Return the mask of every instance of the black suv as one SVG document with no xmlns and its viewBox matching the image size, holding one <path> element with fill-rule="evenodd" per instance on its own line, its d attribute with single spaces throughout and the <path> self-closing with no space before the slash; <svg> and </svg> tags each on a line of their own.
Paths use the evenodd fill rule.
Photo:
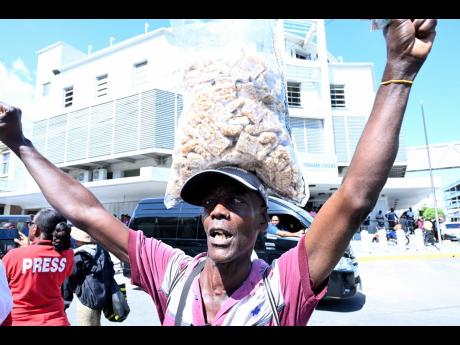
<svg viewBox="0 0 460 345">
<path fill-rule="evenodd" d="M 14 241 L 15 238 L 19 238 L 19 231 L 23 232 L 26 235 L 28 235 L 28 227 L 27 222 L 31 221 L 31 216 L 27 215 L 0 215 L 0 259 L 10 250 L 18 246 L 16 244 Z M 14 228 L 8 225 L 14 225 Z"/>
<path fill-rule="evenodd" d="M 129 224 L 130 229 L 142 230 L 147 237 L 153 237 L 182 250 L 188 255 L 193 256 L 207 251 L 206 237 L 201 220 L 202 208 L 183 202 L 179 203 L 175 208 L 166 209 L 163 202 L 163 198 L 148 198 L 140 201 L 135 209 Z M 361 283 L 356 260 L 349 247 L 331 275 L 326 298 L 346 298 L 353 297 Z M 306 211 L 288 202 L 278 198 L 270 197 L 268 210 L 269 216 L 277 215 L 280 219 L 280 223 L 288 227 L 290 231 L 295 232 L 301 229 L 308 229 L 314 219 Z M 286 251 L 297 245 L 299 237 L 281 237 L 267 234 L 257 239 L 255 250 L 258 257 L 270 263 Z M 123 275 L 130 278 L 130 269 L 129 264 L 123 263 Z"/>
</svg>

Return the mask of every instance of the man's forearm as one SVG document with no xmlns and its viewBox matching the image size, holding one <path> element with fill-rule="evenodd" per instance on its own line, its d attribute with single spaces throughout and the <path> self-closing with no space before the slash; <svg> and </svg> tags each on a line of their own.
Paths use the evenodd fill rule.
<svg viewBox="0 0 460 345">
<path fill-rule="evenodd" d="M 72 177 L 62 171 L 50 162 L 37 151 L 29 140 L 23 139 L 19 145 L 14 144 L 9 147 L 18 155 L 40 188 L 47 201 L 74 225 L 89 233 L 91 237 L 123 261 L 125 262 L 129 261 L 127 249 L 128 247 L 128 233 L 126 227 L 117 219 L 107 212 L 102 205 L 91 192 Z"/>
<path fill-rule="evenodd" d="M 398 151 L 400 130 L 410 91 L 410 85 L 406 84 L 390 83 L 392 84 L 380 86 L 378 90 L 372 111 L 357 147 L 347 174 L 344 179 L 342 186 L 352 195 L 356 202 L 361 203 L 364 209 L 363 212 L 369 212 L 372 208 L 377 200 L 378 196 L 386 181 L 393 164 Z M 396 77 L 391 77 L 386 73 L 383 79 L 389 78 L 394 79 Z"/>
<path fill-rule="evenodd" d="M 18 156 L 24 164 L 27 169 L 37 183 L 48 202 L 76 226 L 83 227 L 89 220 L 83 209 L 98 208 L 102 206 L 92 193 L 85 188 L 75 179 L 58 168 L 50 162 L 34 148 L 32 144 L 29 140 L 25 139 L 23 143 L 12 149 Z M 84 208 L 79 206 L 84 204 Z"/>
</svg>

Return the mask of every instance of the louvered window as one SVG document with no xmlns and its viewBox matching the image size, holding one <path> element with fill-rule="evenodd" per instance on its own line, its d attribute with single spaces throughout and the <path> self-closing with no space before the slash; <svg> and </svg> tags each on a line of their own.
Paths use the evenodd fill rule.
<svg viewBox="0 0 460 345">
<path fill-rule="evenodd" d="M 290 124 L 295 147 L 298 152 L 310 153 L 315 154 L 320 154 L 324 152 L 324 129 L 323 120 L 319 119 L 307 119 L 291 117 L 290 120 Z"/>
<path fill-rule="evenodd" d="M 2 163 L 1 170 L 1 174 L 4 175 L 8 175 L 9 165 L 10 152 L 3 152 L 2 155 L 2 160 L 1 165 Z"/>
<path fill-rule="evenodd" d="M 72 106 L 74 97 L 74 91 L 73 86 L 69 86 L 69 87 L 64 88 L 64 107 L 68 107 Z"/>
<path fill-rule="evenodd" d="M 68 114 L 68 126 L 67 149 L 67 161 L 71 161 L 76 160 L 85 159 L 87 154 L 87 144 L 88 128 L 89 108 L 85 108 Z"/>
<path fill-rule="evenodd" d="M 330 87 L 331 100 L 331 104 L 332 108 L 344 108 L 346 107 L 345 98 L 345 85 L 341 84 L 342 85 L 335 84 L 331 84 Z"/>
<path fill-rule="evenodd" d="M 155 122 L 155 110 L 156 94 L 156 90 L 150 90 L 141 94 L 140 118 L 140 149 L 154 148 L 155 132 L 156 123 Z"/>
<path fill-rule="evenodd" d="M 333 116 L 334 135 L 335 147 L 337 158 L 339 162 L 349 162 L 353 155 L 365 125 L 366 120 L 364 116 Z"/>
<path fill-rule="evenodd" d="M 339 162 L 349 162 L 348 148 L 346 130 L 345 117 L 341 116 L 333 116 L 333 123 L 334 141 L 337 158 Z"/>
<path fill-rule="evenodd" d="M 175 94 L 168 91 L 156 90 L 155 115 L 155 138 L 154 142 L 156 148 L 173 149 L 174 145 L 175 121 Z"/>
<path fill-rule="evenodd" d="M 304 84 L 313 82 L 314 83 L 321 83 L 321 69 L 316 67 L 310 67 L 288 64 L 286 66 L 286 80 L 295 80 L 299 83 L 303 83 Z"/>
<path fill-rule="evenodd" d="M 108 102 L 92 107 L 91 110 L 90 134 L 89 149 L 89 157 L 93 157 L 111 154 L 112 133 L 113 121 L 113 102 Z"/>
<path fill-rule="evenodd" d="M 50 118 L 48 125 L 47 150 L 47 157 L 51 162 L 56 163 L 60 163 L 64 162 L 65 145 L 66 133 L 67 118 L 66 114 Z"/>
<path fill-rule="evenodd" d="M 288 105 L 294 107 L 300 107 L 301 105 L 301 83 L 293 82 L 288 82 L 287 84 L 288 98 Z"/>
<path fill-rule="evenodd" d="M 148 83 L 148 62 L 149 61 L 145 60 L 144 61 L 136 63 L 133 66 L 133 87 L 141 89 L 146 87 Z"/>
<path fill-rule="evenodd" d="M 34 121 L 32 133 L 34 146 L 37 150 L 38 151 L 44 155 L 46 155 L 46 143 L 47 127 L 47 123 L 48 121 L 49 120 L 46 119 L 35 122 Z"/>
<path fill-rule="evenodd" d="M 147 149 L 173 149 L 175 133 L 175 124 L 183 105 L 182 95 L 163 90 L 154 89 L 145 92 L 60 115 L 33 123 L 33 140 L 35 148 L 55 163 L 60 163 Z"/>
<path fill-rule="evenodd" d="M 108 74 L 106 74 L 96 77 L 96 96 L 97 98 L 105 96 L 108 94 Z"/>
<path fill-rule="evenodd" d="M 117 100 L 115 114 L 114 153 L 133 151 L 137 149 L 138 128 L 139 100 L 139 95 L 138 94 L 127 97 Z"/>
</svg>

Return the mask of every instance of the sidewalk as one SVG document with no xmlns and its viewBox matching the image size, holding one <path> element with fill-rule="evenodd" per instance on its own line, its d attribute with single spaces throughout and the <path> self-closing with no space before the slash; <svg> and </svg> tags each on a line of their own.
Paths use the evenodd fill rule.
<svg viewBox="0 0 460 345">
<path fill-rule="evenodd" d="M 431 245 L 419 248 L 414 244 L 412 242 L 402 248 L 394 244 L 389 243 L 385 244 L 377 243 L 368 243 L 367 245 L 360 240 L 352 240 L 351 245 L 358 262 L 381 260 L 395 260 L 418 259 L 429 259 L 452 258 L 460 258 L 460 242 L 443 241 L 440 243 L 436 243 L 436 247 Z"/>
</svg>

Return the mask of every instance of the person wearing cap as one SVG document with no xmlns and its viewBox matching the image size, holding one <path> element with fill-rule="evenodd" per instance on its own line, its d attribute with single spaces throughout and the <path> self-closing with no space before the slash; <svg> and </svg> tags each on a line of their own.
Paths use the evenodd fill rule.
<svg viewBox="0 0 460 345">
<path fill-rule="evenodd" d="M 77 181 L 44 158 L 23 135 L 20 119 L 21 110 L 0 102 L 0 138 L 23 162 L 50 204 L 57 208 L 74 224 L 84 230 L 122 261 L 131 263 L 133 283 L 142 287 L 153 298 L 161 323 L 167 325 L 305 325 L 318 302 L 324 295 L 330 274 L 344 252 L 355 231 L 373 208 L 386 181 L 396 156 L 400 130 L 412 83 L 430 51 L 436 34 L 436 19 L 393 19 L 384 30 L 387 47 L 387 62 L 371 113 L 341 186 L 322 207 L 308 232 L 301 237 L 296 247 L 286 252 L 270 266 L 262 260 L 251 261 L 250 257 L 258 234 L 268 226 L 267 203 L 265 188 L 255 175 L 240 169 L 216 169 L 203 171 L 191 177 L 182 188 L 181 197 L 191 204 L 203 206 L 202 222 L 207 236 L 208 251 L 192 258 L 180 251 L 152 238 L 145 237 L 141 231 L 130 230 L 106 211 L 94 195 Z"/>
<path fill-rule="evenodd" d="M 74 251 L 74 263 L 72 273 L 66 280 L 63 285 L 63 294 L 65 302 L 65 309 L 69 307 L 73 299 L 73 294 L 77 294 L 77 322 L 79 326 L 101 326 L 101 312 L 110 295 L 110 282 L 114 275 L 113 263 L 108 252 L 94 241 L 89 234 L 74 226 L 71 229 L 71 236 L 75 241 L 76 247 Z"/>
</svg>

